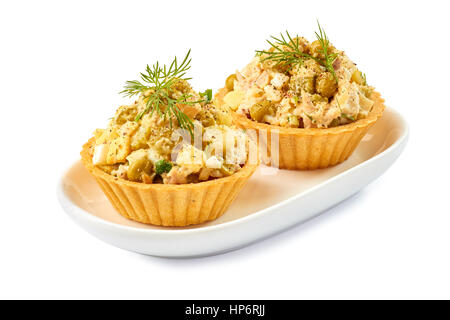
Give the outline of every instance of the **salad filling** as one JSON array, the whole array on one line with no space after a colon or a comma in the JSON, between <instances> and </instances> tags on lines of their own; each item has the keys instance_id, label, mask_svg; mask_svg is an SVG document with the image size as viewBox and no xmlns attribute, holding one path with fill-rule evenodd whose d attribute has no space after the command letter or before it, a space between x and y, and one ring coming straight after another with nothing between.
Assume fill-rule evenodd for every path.
<instances>
[{"instance_id":1,"label":"salad filling","mask_svg":"<svg viewBox=\"0 0 450 320\"><path fill-rule=\"evenodd\" d=\"M373 88L368 85L365 76L347 56L344 52L333 47L319 24L319 32L315 34L318 39L311 43L303 37L291 37L289 33L267 40L271 47L267 50L258 51L253 60L243 69L228 77L226 81L226 88L228 92L224 98L224 103L233 110L255 121L283 127L300 128L327 128L347 124L366 117L372 109L374 102L371 98Z\"/></svg>"},{"instance_id":2,"label":"salad filling","mask_svg":"<svg viewBox=\"0 0 450 320\"><path fill-rule=\"evenodd\" d=\"M176 57L170 66L161 66L157 63L151 67L147 66L146 72L141 74L141 81L128 81L122 93L127 96L139 96L133 104L120 106L110 120L106 129L98 129L94 132L95 142L91 149L93 164L107 173L119 178L144 183L182 184L199 182L228 176L240 170L248 159L248 138L243 131L232 126L232 118L230 112L211 101L212 91L208 90L202 93L194 91L187 81L185 75L190 66L189 51L183 62L178 64Z\"/></svg>"}]
</instances>

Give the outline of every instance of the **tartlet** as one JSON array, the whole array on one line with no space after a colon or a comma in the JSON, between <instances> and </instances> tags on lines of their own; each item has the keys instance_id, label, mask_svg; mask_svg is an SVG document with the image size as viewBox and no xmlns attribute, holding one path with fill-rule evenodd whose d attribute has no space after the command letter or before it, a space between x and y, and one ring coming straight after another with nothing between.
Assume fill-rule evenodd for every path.
<instances>
[{"instance_id":1,"label":"tartlet","mask_svg":"<svg viewBox=\"0 0 450 320\"><path fill-rule=\"evenodd\" d=\"M251 163L249 155L252 143L243 131L233 126L231 114L211 100L212 96L210 89L201 94L193 90L184 75L189 68L189 53L180 65L176 61L169 67L156 64L151 67L147 66L146 73L141 74L142 81L128 81L122 93L129 96L140 96L133 104L119 107L114 117L110 119L107 129L97 129L92 137L83 147L81 154L82 161L87 170L92 174L115 209L124 217L143 223L166 226L184 226L206 222L221 217L259 165L258 160Z\"/></svg>"},{"instance_id":2,"label":"tartlet","mask_svg":"<svg viewBox=\"0 0 450 320\"><path fill-rule=\"evenodd\" d=\"M204 182L180 185L162 184L147 184L129 181L112 176L92 164L91 152L93 145L93 137L83 147L81 154L83 164L86 168L95 178L100 187L114 208L124 217L136 221L147 224L166 226L185 226L195 224L199 224L216 219L223 215L242 189L258 166L253 164L246 164L236 173L230 176Z\"/></svg>"},{"instance_id":3,"label":"tartlet","mask_svg":"<svg viewBox=\"0 0 450 320\"><path fill-rule=\"evenodd\" d=\"M306 39L299 37L292 38L288 33L269 42L272 47L266 51L258 51L254 59L242 70L228 77L224 88L220 89L215 97L219 104L228 107L232 110L234 124L253 132L264 132L258 147L268 155L266 163L283 169L306 170L325 168L341 163L351 155L369 129L382 115L385 108L384 101L374 88L367 85L366 78L346 55L332 46L320 25L316 41L309 43ZM278 138L278 148L272 150L272 137Z\"/></svg>"}]
</instances>

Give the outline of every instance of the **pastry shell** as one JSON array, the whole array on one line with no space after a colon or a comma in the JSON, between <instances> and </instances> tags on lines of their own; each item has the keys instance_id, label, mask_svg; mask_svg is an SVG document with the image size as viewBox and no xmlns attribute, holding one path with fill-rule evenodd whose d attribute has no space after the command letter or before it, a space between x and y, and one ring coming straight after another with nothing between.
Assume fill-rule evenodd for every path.
<instances>
[{"instance_id":1,"label":"pastry shell","mask_svg":"<svg viewBox=\"0 0 450 320\"><path fill-rule=\"evenodd\" d=\"M252 129L256 132L266 132L258 145L260 151L266 149L267 157L265 164L275 166L281 169L302 170L310 170L330 167L338 164L348 159L368 131L382 115L385 108L384 101L378 92L373 92L371 98L374 102L374 106L367 117L348 124L330 128L312 128L308 129L300 128L289 128L266 124L257 122L249 119L243 115L233 112L233 121L236 126L247 129ZM278 134L278 143L279 149L278 155L271 156L272 134ZM219 104L223 104L223 97L228 93L226 88L222 88L215 97Z\"/></svg>"}]
</instances>

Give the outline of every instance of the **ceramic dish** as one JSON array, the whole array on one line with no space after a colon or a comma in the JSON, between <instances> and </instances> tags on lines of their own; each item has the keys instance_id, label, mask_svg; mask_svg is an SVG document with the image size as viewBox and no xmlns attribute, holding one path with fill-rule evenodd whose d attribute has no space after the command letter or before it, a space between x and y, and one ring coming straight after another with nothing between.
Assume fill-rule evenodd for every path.
<instances>
[{"instance_id":1,"label":"ceramic dish","mask_svg":"<svg viewBox=\"0 0 450 320\"><path fill-rule=\"evenodd\" d=\"M92 235L104 241L120 248L144 254L165 257L193 257L217 254L236 249L278 233L317 215L354 194L385 172L396 160L406 145L408 134L408 127L402 116L392 109L387 108L383 116L369 131L351 157L343 163L331 168L311 171L289 171L261 166L252 177L225 214L217 220L199 225L179 228L160 227L142 224L124 218L114 210L95 181L79 161L73 164L62 176L57 192L61 205L71 218Z\"/></svg>"}]
</instances>

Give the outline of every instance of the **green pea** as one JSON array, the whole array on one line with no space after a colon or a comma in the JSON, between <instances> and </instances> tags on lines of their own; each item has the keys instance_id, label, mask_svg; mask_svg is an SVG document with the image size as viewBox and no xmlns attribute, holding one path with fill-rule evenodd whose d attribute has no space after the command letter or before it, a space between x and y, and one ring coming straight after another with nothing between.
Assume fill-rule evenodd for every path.
<instances>
[{"instance_id":1,"label":"green pea","mask_svg":"<svg viewBox=\"0 0 450 320\"><path fill-rule=\"evenodd\" d=\"M324 97L329 98L333 96L336 92L338 88L336 81L333 75L329 72L325 72L323 73L322 73L317 77L315 85L316 85L316 91L321 95Z\"/></svg>"}]
</instances>

